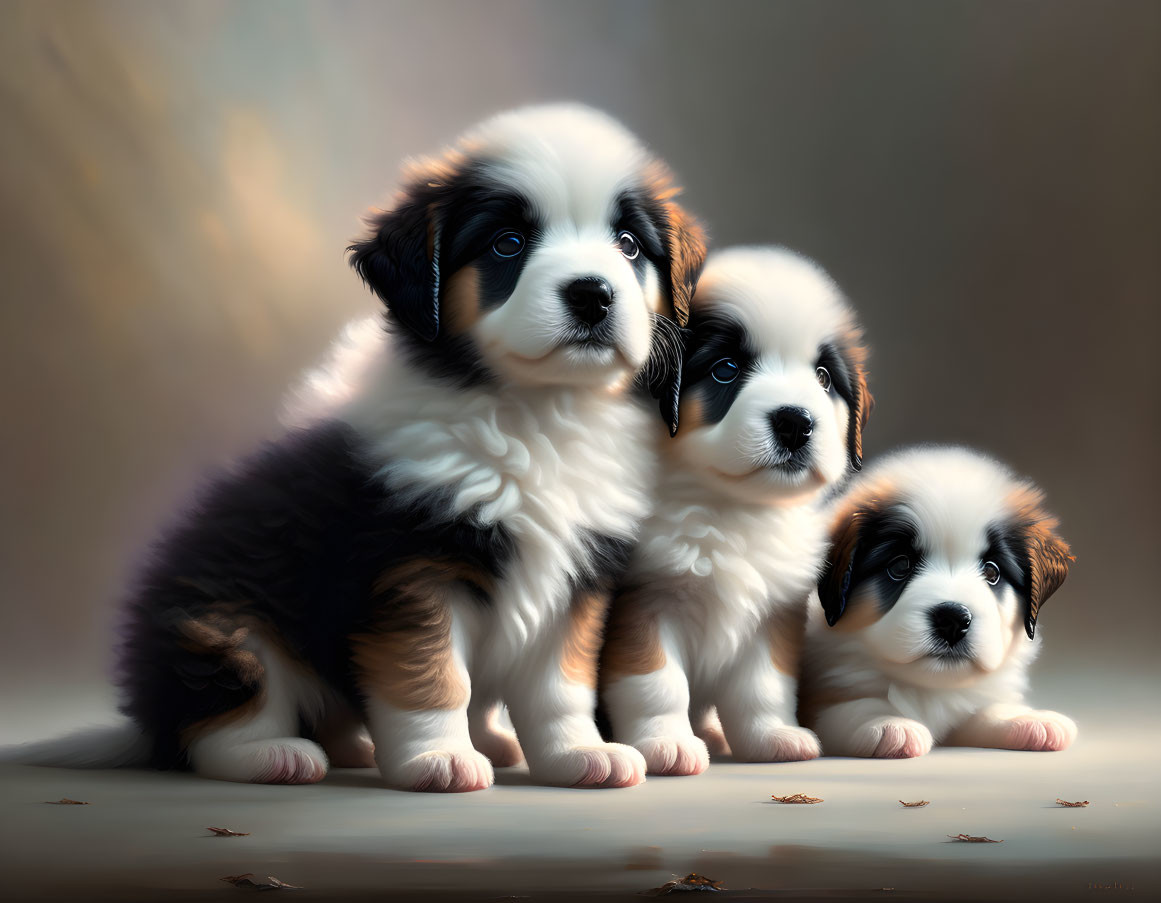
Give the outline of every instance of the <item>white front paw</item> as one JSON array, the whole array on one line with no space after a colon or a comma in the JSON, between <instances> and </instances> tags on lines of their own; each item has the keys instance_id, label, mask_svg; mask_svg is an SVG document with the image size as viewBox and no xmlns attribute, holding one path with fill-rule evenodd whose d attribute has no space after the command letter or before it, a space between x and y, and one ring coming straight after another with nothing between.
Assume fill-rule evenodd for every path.
<instances>
[{"instance_id":1,"label":"white front paw","mask_svg":"<svg viewBox=\"0 0 1161 903\"><path fill-rule=\"evenodd\" d=\"M576 746L559 753L550 755L531 765L531 773L534 779L546 783L563 786L606 787L627 787L639 784L645 780L646 764L644 757L633 747L615 743L601 743L585 746Z\"/></svg>"},{"instance_id":2,"label":"white front paw","mask_svg":"<svg viewBox=\"0 0 1161 903\"><path fill-rule=\"evenodd\" d=\"M901 717L889 716L872 720L861 727L854 746L861 751L855 754L868 755L878 758L908 758L921 756L930 752L934 741L930 730L920 722Z\"/></svg>"},{"instance_id":3,"label":"white front paw","mask_svg":"<svg viewBox=\"0 0 1161 903\"><path fill-rule=\"evenodd\" d=\"M435 750L427 751L397 764L380 764L383 777L390 786L405 790L429 792L464 792L485 789L493 783L493 769L487 758L472 748L461 748L452 750Z\"/></svg>"},{"instance_id":4,"label":"white front paw","mask_svg":"<svg viewBox=\"0 0 1161 903\"><path fill-rule=\"evenodd\" d=\"M693 736L686 737L651 737L633 744L644 757L648 773L660 775L697 775L705 771L709 764L709 753L705 742Z\"/></svg>"},{"instance_id":5,"label":"white front paw","mask_svg":"<svg viewBox=\"0 0 1161 903\"><path fill-rule=\"evenodd\" d=\"M1004 748L1016 750L1041 751L1060 751L1070 746L1077 736L1077 727L1074 721L1065 715L1053 711L1040 710L1028 712L1007 720Z\"/></svg>"},{"instance_id":6,"label":"white front paw","mask_svg":"<svg viewBox=\"0 0 1161 903\"><path fill-rule=\"evenodd\" d=\"M795 725L777 724L755 731L752 736L744 741L730 742L735 760L743 762L779 762L802 761L816 758L820 755L821 749L817 736L810 730Z\"/></svg>"}]
</instances>

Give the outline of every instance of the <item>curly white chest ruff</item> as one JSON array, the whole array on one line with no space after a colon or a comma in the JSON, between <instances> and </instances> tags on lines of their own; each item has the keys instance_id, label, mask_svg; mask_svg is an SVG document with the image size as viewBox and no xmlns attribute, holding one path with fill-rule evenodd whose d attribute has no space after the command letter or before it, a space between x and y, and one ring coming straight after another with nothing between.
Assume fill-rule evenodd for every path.
<instances>
[{"instance_id":1,"label":"curly white chest ruff","mask_svg":"<svg viewBox=\"0 0 1161 903\"><path fill-rule=\"evenodd\" d=\"M366 371L339 413L365 437L378 476L398 495L418 499L436 496L445 500L449 517L462 517L480 528L500 526L511 536L515 551L495 594L495 617L473 641L477 660L486 648L492 661L503 661L566 609L572 584L590 568L594 538L630 541L649 510L654 462L648 437L655 430L654 417L639 403L623 393L565 389L541 390L448 389L420 376L391 354L390 337L384 337L379 354L367 362Z\"/></svg>"},{"instance_id":2,"label":"curly white chest ruff","mask_svg":"<svg viewBox=\"0 0 1161 903\"><path fill-rule=\"evenodd\" d=\"M801 606L814 585L825 546L825 520L813 503L787 507L744 506L713 501L691 484L679 485L681 478L675 475L664 480L660 492L663 500L642 527L640 542L630 566L632 578L640 582L660 579L680 588L666 614L684 635L697 638L697 657L708 671L727 663L763 620L782 607Z\"/></svg>"}]
</instances>

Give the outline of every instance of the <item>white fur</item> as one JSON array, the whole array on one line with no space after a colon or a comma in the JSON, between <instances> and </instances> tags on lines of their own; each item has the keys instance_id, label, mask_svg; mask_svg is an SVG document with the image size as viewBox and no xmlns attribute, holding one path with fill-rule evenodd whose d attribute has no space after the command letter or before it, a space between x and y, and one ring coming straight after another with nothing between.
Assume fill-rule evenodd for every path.
<instances>
[{"instance_id":1,"label":"white fur","mask_svg":"<svg viewBox=\"0 0 1161 903\"><path fill-rule=\"evenodd\" d=\"M774 669L763 623L781 608L802 608L815 583L825 547L826 516L819 501L819 490L846 473L846 404L827 395L814 376L818 347L847 326L849 315L832 282L812 264L782 249L746 248L712 254L699 286L694 310L724 310L742 322L760 353L760 371L743 387L726 417L717 424L683 427L667 449L655 513L644 523L627 580L631 585L659 585L665 600L660 639L667 663L659 671L610 681L604 695L616 737L643 751L651 772L695 774L705 769L709 757L704 742L696 736L689 712L700 722L714 705L731 752L741 760L770 761L812 758L820 752L813 734L797 725L795 715L796 679ZM757 468L756 435L769 432L769 411L788 403L810 408L815 420L816 477L791 477Z\"/></svg>"},{"instance_id":2,"label":"white fur","mask_svg":"<svg viewBox=\"0 0 1161 903\"><path fill-rule=\"evenodd\" d=\"M1024 484L995 461L968 449L923 447L894 453L870 468L848 491L856 493L862 480L888 479L897 489L918 532L925 567L913 576L894 606L873 624L850 633L828 627L817 599L812 600L803 678L813 689L865 697L821 710L815 728L828 754L891 757L923 755L936 743L1010 747L1010 734L1021 732L1026 718L1051 724L1061 744L1041 748L1063 748L1076 736L1075 724L1057 713L1034 713L1023 701L1027 686L1027 669L1039 650L1040 635L1033 642L1024 633L1021 601L1010 585L998 597L982 578L980 557L988 545L987 528L1006 516L1005 498ZM954 664L931 658L929 610L944 601L958 602L969 609L973 621L963 642L972 660Z\"/></svg>"},{"instance_id":3,"label":"white fur","mask_svg":"<svg viewBox=\"0 0 1161 903\"><path fill-rule=\"evenodd\" d=\"M252 633L244 642L247 649L255 654L263 668L262 693L256 698L256 712L199 735L188 747L191 765L201 775L227 781L262 783L313 783L325 777L329 766L326 754L318 744L299 736L300 722L313 726L321 720L326 700L319 681L288 660L270 643Z\"/></svg>"},{"instance_id":4,"label":"white fur","mask_svg":"<svg viewBox=\"0 0 1161 903\"><path fill-rule=\"evenodd\" d=\"M714 496L725 495L744 503L814 495L821 483L832 483L844 476L847 467L846 436L849 413L838 393L822 390L815 374L819 345L838 338L851 319L837 287L813 262L782 248L744 247L712 253L699 283L698 296L713 298L712 309L740 322L760 353L756 370L747 380L723 420L679 435L674 447L689 475L707 486ZM770 411L785 404L809 410L814 424L811 439L815 472L788 473L767 466Z\"/></svg>"},{"instance_id":5,"label":"white fur","mask_svg":"<svg viewBox=\"0 0 1161 903\"><path fill-rule=\"evenodd\" d=\"M346 420L362 435L378 477L399 499L424 499L437 492L451 501L447 512L483 528L501 525L517 547L486 611L466 600L455 604L456 656L472 700L463 711L409 713L375 702L368 719L381 771L393 786L421 789L473 789L491 784L492 770L473 742L511 763L525 755L534 777L549 783L627 785L644 780L644 764L636 750L602 742L593 723L594 691L565 679L559 661L572 583L588 566L585 531L631 541L650 508L656 464L649 437L661 428L656 413L628 395L629 381L649 356L653 312L660 308L660 282L652 267L641 285L607 225L616 196L639 176L646 158L639 144L615 122L584 107L560 106L520 111L492 119L461 142L462 152L488 161L484 171L500 185L515 186L530 199L544 228L511 296L472 326L471 334L495 380L484 386L463 388L432 379L395 352L395 338L371 321L348 327L329 364L308 378L286 417L295 426L324 417ZM616 293L609 315L615 327L617 350L607 353L557 347L568 324L559 288L580 275L606 278ZM496 723L499 702L507 703L520 742Z\"/></svg>"},{"instance_id":6,"label":"white fur","mask_svg":"<svg viewBox=\"0 0 1161 903\"><path fill-rule=\"evenodd\" d=\"M488 368L523 384L613 385L630 377L645 364L650 348L649 315L660 307L660 281L651 266L644 286L639 284L631 265L618 248L608 222L619 194L636 183L647 161L646 152L633 136L608 116L584 107L565 104L526 109L503 114L483 124L461 142L467 153L485 160L484 173L499 185L515 187L530 201L542 229L516 287L505 303L487 312L471 330ZM560 287L586 275L606 279L615 294L608 318L615 330L617 349L596 351L557 346L570 330L571 317L560 295Z\"/></svg>"}]
</instances>

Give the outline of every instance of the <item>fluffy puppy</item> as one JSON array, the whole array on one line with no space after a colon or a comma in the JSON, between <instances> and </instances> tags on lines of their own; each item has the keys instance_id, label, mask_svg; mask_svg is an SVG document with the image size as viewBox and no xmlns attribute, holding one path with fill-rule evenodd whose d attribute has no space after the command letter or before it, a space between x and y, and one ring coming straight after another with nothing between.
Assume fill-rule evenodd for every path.
<instances>
[{"instance_id":1,"label":"fluffy puppy","mask_svg":"<svg viewBox=\"0 0 1161 903\"><path fill-rule=\"evenodd\" d=\"M652 774L698 774L709 765L705 737L743 761L807 760L820 754L815 736L795 723L795 689L807 600L816 582L826 544L827 521L819 505L821 492L860 464L862 431L871 407L859 331L835 284L814 264L784 249L741 248L712 254L693 300L677 437L661 442L663 465L656 509L644 524L625 581L612 603L601 661L602 700L615 739L640 749Z\"/></svg>"},{"instance_id":2,"label":"fluffy puppy","mask_svg":"<svg viewBox=\"0 0 1161 903\"><path fill-rule=\"evenodd\" d=\"M991 459L969 449L921 447L897 452L883 459L854 483L837 505L828 565L819 584L819 604L812 613L803 668L800 717L817 732L828 754L900 758L924 755L935 744L1034 750L1064 750L1076 736L1075 723L1057 712L1033 710L1024 704L1027 667L1039 648L1034 633L1041 606L1064 581L1071 559L1068 546L1056 533L1057 521L1042 508L1042 492Z\"/></svg>"},{"instance_id":3,"label":"fluffy puppy","mask_svg":"<svg viewBox=\"0 0 1161 903\"><path fill-rule=\"evenodd\" d=\"M705 250L700 229L676 203L667 171L622 126L595 111L566 104L500 114L471 132L442 157L413 164L392 207L371 217L367 235L350 247L352 265L387 306L387 328L358 331L331 372L315 381L292 433L217 481L162 543L131 601L122 661L125 705L157 766L189 765L206 777L245 782L302 783L320 780L329 764L370 764L371 752L389 786L413 790L469 792L492 784L493 767L527 759L534 779L552 784L626 786L643 781L644 761L633 748L603 742L592 723L600 626L611 587L650 503L655 462L649 441L658 419L636 396L641 381L653 388L671 430L676 426L680 358L672 353ZM500 701L507 702L519 740L496 723Z\"/></svg>"}]
</instances>

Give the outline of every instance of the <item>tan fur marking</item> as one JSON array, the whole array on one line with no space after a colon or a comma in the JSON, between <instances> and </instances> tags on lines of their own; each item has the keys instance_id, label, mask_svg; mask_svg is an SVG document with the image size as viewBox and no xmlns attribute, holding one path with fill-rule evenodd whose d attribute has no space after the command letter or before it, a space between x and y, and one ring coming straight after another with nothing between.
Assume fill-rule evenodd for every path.
<instances>
[{"instance_id":1,"label":"tan fur marking","mask_svg":"<svg viewBox=\"0 0 1161 903\"><path fill-rule=\"evenodd\" d=\"M478 279L478 272L474 266L467 266L457 271L447 282L441 303L441 324L446 327L449 333L459 335L468 331L480 318Z\"/></svg>"},{"instance_id":2,"label":"tan fur marking","mask_svg":"<svg viewBox=\"0 0 1161 903\"><path fill-rule=\"evenodd\" d=\"M669 277L672 293L673 318L681 326L686 326L689 320L690 304L706 254L707 246L704 231L699 221L674 200L681 190L673 182L673 175L661 161L654 161L647 167L644 178L645 184L655 200L665 211L668 222L668 244L671 266Z\"/></svg>"},{"instance_id":3,"label":"tan fur marking","mask_svg":"<svg viewBox=\"0 0 1161 903\"><path fill-rule=\"evenodd\" d=\"M766 621L767 638L770 649L771 662L777 670L784 674L795 677L798 675L802 651L805 639L806 611L803 605L777 608Z\"/></svg>"},{"instance_id":4,"label":"tan fur marking","mask_svg":"<svg viewBox=\"0 0 1161 903\"><path fill-rule=\"evenodd\" d=\"M243 644L251 632L252 624L244 625L220 612L211 612L198 619L190 618L178 623L178 629L185 639L180 642L182 648L199 655L219 657L226 668L232 669L243 683L250 685L258 684L263 673L263 668L254 653L244 648Z\"/></svg>"},{"instance_id":5,"label":"tan fur marking","mask_svg":"<svg viewBox=\"0 0 1161 903\"><path fill-rule=\"evenodd\" d=\"M683 393L679 406L679 419L683 431L687 434L704 423L704 406L701 399L689 393ZM662 450L668 449L673 442L662 444ZM683 436L679 433L674 442L679 441Z\"/></svg>"},{"instance_id":6,"label":"tan fur marking","mask_svg":"<svg viewBox=\"0 0 1161 903\"><path fill-rule=\"evenodd\" d=\"M565 677L569 680L592 688L596 688L598 663L601 645L603 623L608 604L608 595L598 592L580 593L573 599L568 615L569 623L562 652L561 665Z\"/></svg>"},{"instance_id":7,"label":"tan fur marking","mask_svg":"<svg viewBox=\"0 0 1161 903\"><path fill-rule=\"evenodd\" d=\"M862 461L863 433L874 407L874 398L869 389L866 365L868 351L864 344L862 331L852 320L845 326L840 337L842 352L855 371L855 379L858 389L858 402L851 413L853 434L853 453Z\"/></svg>"},{"instance_id":8,"label":"tan fur marking","mask_svg":"<svg viewBox=\"0 0 1161 903\"><path fill-rule=\"evenodd\" d=\"M491 583L488 576L461 562L436 559L415 559L384 572L375 583L374 595L389 596L375 631L351 637L352 659L360 674L363 689L395 707L411 711L458 708L467 702L468 691L454 661L451 636L452 617L446 598L449 587L458 582L485 587Z\"/></svg>"},{"instance_id":9,"label":"tan fur marking","mask_svg":"<svg viewBox=\"0 0 1161 903\"><path fill-rule=\"evenodd\" d=\"M605 642L601 652L600 665L601 678L652 673L665 665L666 658L659 640L657 620L651 601L652 595L640 587L617 595L611 604L606 629Z\"/></svg>"}]
</instances>

